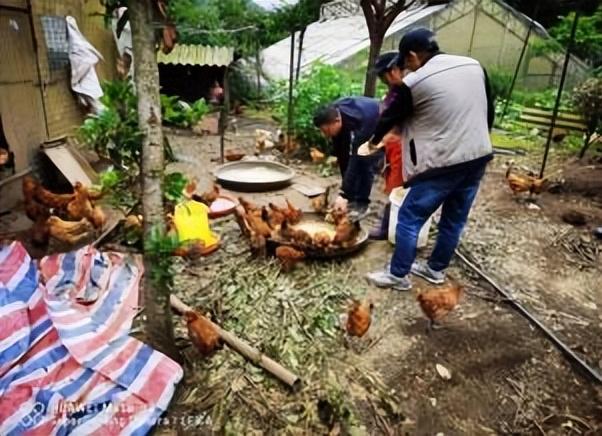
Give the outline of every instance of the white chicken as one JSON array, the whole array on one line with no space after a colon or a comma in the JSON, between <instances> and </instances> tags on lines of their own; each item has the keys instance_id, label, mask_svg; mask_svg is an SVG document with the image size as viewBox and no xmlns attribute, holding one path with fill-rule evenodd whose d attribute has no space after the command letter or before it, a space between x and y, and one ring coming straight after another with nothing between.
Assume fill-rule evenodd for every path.
<instances>
[{"instance_id":1,"label":"white chicken","mask_svg":"<svg viewBox=\"0 0 602 436\"><path fill-rule=\"evenodd\" d=\"M266 150L272 149L275 145L273 141L273 136L272 132L262 129L255 129L255 140L256 154L262 153Z\"/></svg>"}]
</instances>

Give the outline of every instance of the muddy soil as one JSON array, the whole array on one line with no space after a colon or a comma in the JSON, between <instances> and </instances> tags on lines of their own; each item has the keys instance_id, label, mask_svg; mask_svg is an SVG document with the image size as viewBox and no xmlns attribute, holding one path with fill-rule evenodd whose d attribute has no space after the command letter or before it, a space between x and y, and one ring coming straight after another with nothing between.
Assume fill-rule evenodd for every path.
<instances>
[{"instance_id":1,"label":"muddy soil","mask_svg":"<svg viewBox=\"0 0 602 436\"><path fill-rule=\"evenodd\" d=\"M356 398L356 408L367 434L452 435L524 434L532 435L602 434L602 391L562 355L543 334L522 317L488 285L456 258L448 274L466 285L466 295L461 305L445 322L444 328L427 334L425 321L415 300L415 293L430 286L419 279L414 279L414 291L402 293L368 287L367 296L375 302L375 319L369 334L376 345L355 357L380 374L388 387L395 390L404 419L383 424L367 403ZM490 166L462 241L462 248L480 267L564 341L591 366L599 370L602 365L602 265L599 255L593 262L586 254L599 251L602 246L591 234L591 229L602 224L602 211L597 200L575 193L573 188L559 194L543 193L534 205L513 197L503 178L508 156L498 156ZM216 165L218 137L182 135L175 131L170 136L172 145L183 161L172 168L199 176L203 190L211 184L209 169ZM352 279L362 284L365 273L384 266L393 250L387 242L372 242L360 253L341 264L352 265ZM230 135L226 146L253 153L253 129L266 123L245 120L239 124L239 136ZM202 287L209 283L219 267L208 257L189 269L191 286ZM233 257L245 255L246 242L235 232L228 232L223 251L216 259L224 263ZM336 183L337 177L321 178L310 164L291 160L302 182L323 186ZM292 189L278 192L252 195L257 200L265 203L285 195L306 209L309 200ZM562 213L568 210L577 210L588 216L588 224L575 228L563 222ZM539 156L513 157L519 167L538 168ZM170 415L176 416L189 407L175 400L170 409ZM385 204L380 181L373 191L378 204ZM209 434L208 429L179 429L179 434ZM564 162L552 155L550 167L555 171L565 167ZM438 363L449 370L451 378L447 381L435 370ZM578 163L569 163L566 176L582 173ZM560 170L551 177L562 181L564 171ZM271 434L272 430L267 426L260 433ZM418 255L426 258L428 247Z\"/></svg>"}]
</instances>

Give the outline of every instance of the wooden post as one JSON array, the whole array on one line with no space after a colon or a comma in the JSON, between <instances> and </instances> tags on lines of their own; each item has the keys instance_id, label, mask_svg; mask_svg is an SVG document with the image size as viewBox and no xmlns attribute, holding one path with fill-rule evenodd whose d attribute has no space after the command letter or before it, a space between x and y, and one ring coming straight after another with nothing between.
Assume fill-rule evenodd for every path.
<instances>
[{"instance_id":1,"label":"wooden post","mask_svg":"<svg viewBox=\"0 0 602 436\"><path fill-rule=\"evenodd\" d=\"M228 119L230 108L230 96L228 76L229 74L229 66L226 66L225 69L223 83L223 88L224 92L223 97L224 100L222 106L222 110L220 116L220 163L223 164L224 162L225 148L225 135L228 124Z\"/></svg>"}]
</instances>

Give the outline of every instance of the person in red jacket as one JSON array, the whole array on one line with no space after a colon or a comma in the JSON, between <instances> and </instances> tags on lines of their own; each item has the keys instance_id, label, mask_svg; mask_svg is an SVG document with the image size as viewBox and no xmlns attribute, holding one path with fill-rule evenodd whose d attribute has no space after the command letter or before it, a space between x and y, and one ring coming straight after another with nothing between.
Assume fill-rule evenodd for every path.
<instances>
[{"instance_id":1,"label":"person in red jacket","mask_svg":"<svg viewBox=\"0 0 602 436\"><path fill-rule=\"evenodd\" d=\"M389 132L383 141L385 144L385 167L384 171L385 183L385 188L384 192L388 195L395 188L403 185L402 164L402 139L400 130L396 128ZM376 60L374 69L381 81L387 85L389 89L381 104L381 113L387 108L390 103L395 97L395 86L399 86L402 82L404 72L398 65L398 52L389 52L383 54ZM386 240L388 237L388 233L390 209L390 203L388 202L383 211L383 215L380 224L370 232L370 239L375 240Z\"/></svg>"}]
</instances>

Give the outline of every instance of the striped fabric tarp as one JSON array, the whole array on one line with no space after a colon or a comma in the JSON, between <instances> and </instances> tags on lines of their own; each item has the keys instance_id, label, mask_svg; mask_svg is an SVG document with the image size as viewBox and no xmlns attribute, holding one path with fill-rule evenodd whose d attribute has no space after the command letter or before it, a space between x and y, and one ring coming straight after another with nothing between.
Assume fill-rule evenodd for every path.
<instances>
[{"instance_id":1,"label":"striped fabric tarp","mask_svg":"<svg viewBox=\"0 0 602 436\"><path fill-rule=\"evenodd\" d=\"M167 357L128 335L134 317L138 310L138 287L143 268L135 258L115 253L102 253L89 246L73 252L45 257L37 266L19 242L0 248L0 435L140 435L148 433L165 410L182 375L181 367Z\"/></svg>"}]
</instances>

